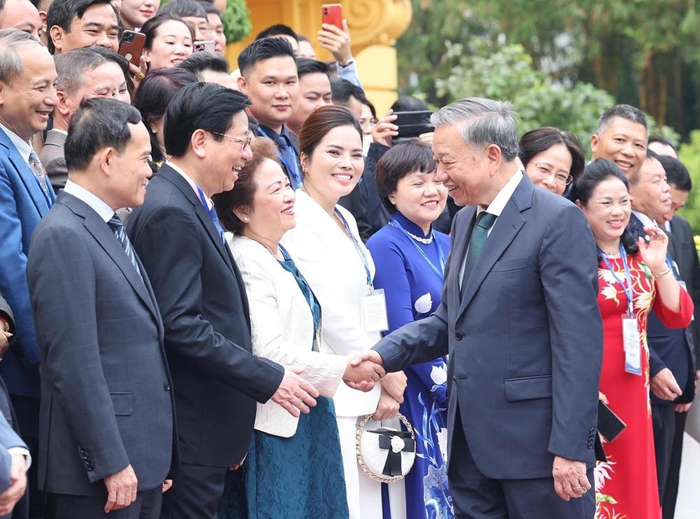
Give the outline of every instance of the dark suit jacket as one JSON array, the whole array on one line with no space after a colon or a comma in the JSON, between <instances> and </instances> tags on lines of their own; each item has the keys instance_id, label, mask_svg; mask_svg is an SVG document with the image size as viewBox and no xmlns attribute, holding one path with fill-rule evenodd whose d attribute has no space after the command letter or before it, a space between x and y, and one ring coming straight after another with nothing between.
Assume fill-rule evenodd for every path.
<instances>
[{"instance_id":1,"label":"dark suit jacket","mask_svg":"<svg viewBox=\"0 0 700 519\"><path fill-rule=\"evenodd\" d=\"M41 218L49 211L50 204L56 199L52 190L45 196L29 167L5 133L0 130L0 290L13 310L16 324L16 340L0 364L0 374L4 379L11 394L38 398L40 394L40 383L37 365L40 359L32 315L26 275L27 256L33 231Z\"/></svg>"},{"instance_id":2,"label":"dark suit jacket","mask_svg":"<svg viewBox=\"0 0 700 519\"><path fill-rule=\"evenodd\" d=\"M700 264L694 240L694 235L689 223L681 216L676 214L671 222L671 229L677 261L681 279L686 283L687 289L695 305L695 319L686 330L686 338L693 348L695 369L697 369L700 350Z\"/></svg>"},{"instance_id":3,"label":"dark suit jacket","mask_svg":"<svg viewBox=\"0 0 700 519\"><path fill-rule=\"evenodd\" d=\"M475 219L476 207L465 208L456 215L451 235L452 246L445 272L441 305L432 316L405 326L382 339L375 348L381 355L389 372L449 354L448 375L449 404L448 409L449 457L464 455L452 451L451 437L455 427L462 426L476 466L486 477L497 479L526 479L551 477L554 455L593 464L597 419L597 403L603 344L602 323L597 302L598 283L596 249L593 236L582 212L567 200L535 186L525 175L497 221L472 272L461 300L459 275ZM462 423L454 423L458 405Z\"/></svg>"},{"instance_id":4,"label":"dark suit jacket","mask_svg":"<svg viewBox=\"0 0 700 519\"><path fill-rule=\"evenodd\" d=\"M52 128L48 133L39 157L46 170L52 186L56 192L65 186L68 177L68 173L65 158L64 149L67 133Z\"/></svg>"},{"instance_id":5,"label":"dark suit jacket","mask_svg":"<svg viewBox=\"0 0 700 519\"><path fill-rule=\"evenodd\" d=\"M61 191L57 202L35 231L28 263L28 277L42 360L42 386L39 447L39 488L52 493L79 495L106 495L103 478L119 471L131 464L137 476L140 490L152 489L162 484L175 459L174 401L163 344L164 332L154 295L145 272L142 280L110 228L92 208L72 195Z\"/></svg>"},{"instance_id":6,"label":"dark suit jacket","mask_svg":"<svg viewBox=\"0 0 700 519\"><path fill-rule=\"evenodd\" d=\"M242 278L227 246L222 241L209 215L188 182L166 163L149 184L144 205L134 210L129 220L128 231L132 241L149 274L165 324L166 349L175 387L181 455L184 463L213 466L227 466L240 462L247 451L254 423L256 402L266 402L276 391L283 376L283 367L252 355L247 299Z\"/></svg>"},{"instance_id":7,"label":"dark suit jacket","mask_svg":"<svg viewBox=\"0 0 700 519\"><path fill-rule=\"evenodd\" d=\"M686 337L686 329L671 329L664 325L653 310L648 317L647 337L650 353L650 374L652 378L663 369L669 368L673 374L683 393L675 402L680 403L692 402L694 395L694 374L691 347ZM642 223L633 213L630 219L629 227L636 236L646 236ZM676 261L679 253L683 253L682 249L677 249L676 239L672 234L669 238L669 245L667 255L670 260ZM668 403L668 401L659 399L651 392L651 399L653 403ZM688 260L680 260L685 264ZM687 258L687 252L683 254Z\"/></svg>"}]
</instances>

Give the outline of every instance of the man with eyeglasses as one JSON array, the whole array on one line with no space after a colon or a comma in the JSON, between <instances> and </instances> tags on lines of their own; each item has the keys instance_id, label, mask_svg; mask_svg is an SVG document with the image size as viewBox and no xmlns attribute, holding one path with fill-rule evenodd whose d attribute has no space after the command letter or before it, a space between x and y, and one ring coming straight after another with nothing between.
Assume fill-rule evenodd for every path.
<instances>
[{"instance_id":1,"label":"man with eyeglasses","mask_svg":"<svg viewBox=\"0 0 700 519\"><path fill-rule=\"evenodd\" d=\"M174 385L180 443L181 469L177 484L163 496L163 518L214 519L223 491L227 467L238 468L244 461L253 429L257 402L264 403L271 399L295 416L313 406L318 392L296 374L273 362L252 355L248 303L244 283L226 242L211 199L212 195L233 189L240 169L252 156L246 108L251 102L239 92L211 83L200 82L185 87L170 101L164 119L164 143L169 159L149 184L144 205L134 210L128 223L128 234L150 278L165 327L165 347Z\"/></svg>"}]
</instances>

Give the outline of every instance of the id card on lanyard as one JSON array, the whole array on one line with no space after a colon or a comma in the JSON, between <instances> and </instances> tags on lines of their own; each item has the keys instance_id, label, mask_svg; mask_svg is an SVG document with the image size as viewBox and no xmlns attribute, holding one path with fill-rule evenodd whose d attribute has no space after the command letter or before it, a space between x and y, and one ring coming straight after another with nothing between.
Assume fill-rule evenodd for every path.
<instances>
[{"instance_id":1,"label":"id card on lanyard","mask_svg":"<svg viewBox=\"0 0 700 519\"><path fill-rule=\"evenodd\" d=\"M372 282L372 278L369 266L369 262L364 251L353 234L347 222L341 212L336 207L335 214L342 223L348 236L352 241L359 256L363 263L366 275L366 281L368 289L368 294L360 298L360 307L363 329L367 332L380 332L388 330L388 316L387 312L385 294L383 289L374 290Z\"/></svg>"},{"instance_id":2,"label":"id card on lanyard","mask_svg":"<svg viewBox=\"0 0 700 519\"><path fill-rule=\"evenodd\" d=\"M599 248L599 254L606 266L610 271L615 280L622 288L627 300L627 312L622 317L622 324L623 344L625 355L625 372L640 376L642 375L641 360L641 351L640 336L637 319L634 315L634 309L633 305L634 297L633 283L627 260L626 251L622 245L620 245L620 251L625 273L625 283L622 282L612 266L603 252Z\"/></svg>"}]
</instances>

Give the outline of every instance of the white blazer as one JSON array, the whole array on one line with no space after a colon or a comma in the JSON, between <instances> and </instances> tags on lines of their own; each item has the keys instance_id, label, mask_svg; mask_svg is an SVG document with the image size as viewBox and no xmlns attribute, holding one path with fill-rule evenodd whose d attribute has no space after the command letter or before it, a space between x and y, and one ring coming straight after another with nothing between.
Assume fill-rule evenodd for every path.
<instances>
[{"instance_id":1,"label":"white blazer","mask_svg":"<svg viewBox=\"0 0 700 519\"><path fill-rule=\"evenodd\" d=\"M305 192L297 190L295 208L297 226L286 233L281 241L310 285L321 305L323 318L323 333L320 351L344 356L368 350L381 338L379 332L366 333L362 327L360 299L369 294L365 266L355 246L346 233L326 211ZM375 413L380 396L380 385L376 384L372 391L365 393L350 388L343 383L336 393L334 399L336 415L349 417ZM374 278L375 268L370 253L361 241L354 218L345 208L338 206L369 263L370 277Z\"/></svg>"},{"instance_id":2,"label":"white blazer","mask_svg":"<svg viewBox=\"0 0 700 519\"><path fill-rule=\"evenodd\" d=\"M307 301L292 274L283 268L264 245L248 238L227 233L227 239L244 281L249 302L253 354L272 360L288 368L298 367L304 370L300 375L314 386L322 396L331 397L335 394L346 368L347 359L343 356L311 351L314 334L313 317ZM277 404L270 400L264 404L258 403L254 429L276 436L291 437L296 433L298 420Z\"/></svg>"}]
</instances>

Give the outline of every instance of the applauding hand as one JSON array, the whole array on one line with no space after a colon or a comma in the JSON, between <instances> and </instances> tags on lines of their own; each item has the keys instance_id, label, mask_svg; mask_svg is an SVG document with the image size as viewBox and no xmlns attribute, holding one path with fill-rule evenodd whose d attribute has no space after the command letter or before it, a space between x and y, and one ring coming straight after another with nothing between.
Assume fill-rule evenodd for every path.
<instances>
[{"instance_id":1,"label":"applauding hand","mask_svg":"<svg viewBox=\"0 0 700 519\"><path fill-rule=\"evenodd\" d=\"M301 412L306 414L310 411L309 407L316 406L316 399L320 393L308 382L298 376L304 369L292 368L291 370L285 369L284 376L276 392L272 397L272 401L278 404L288 411L292 416L299 417Z\"/></svg>"}]
</instances>

